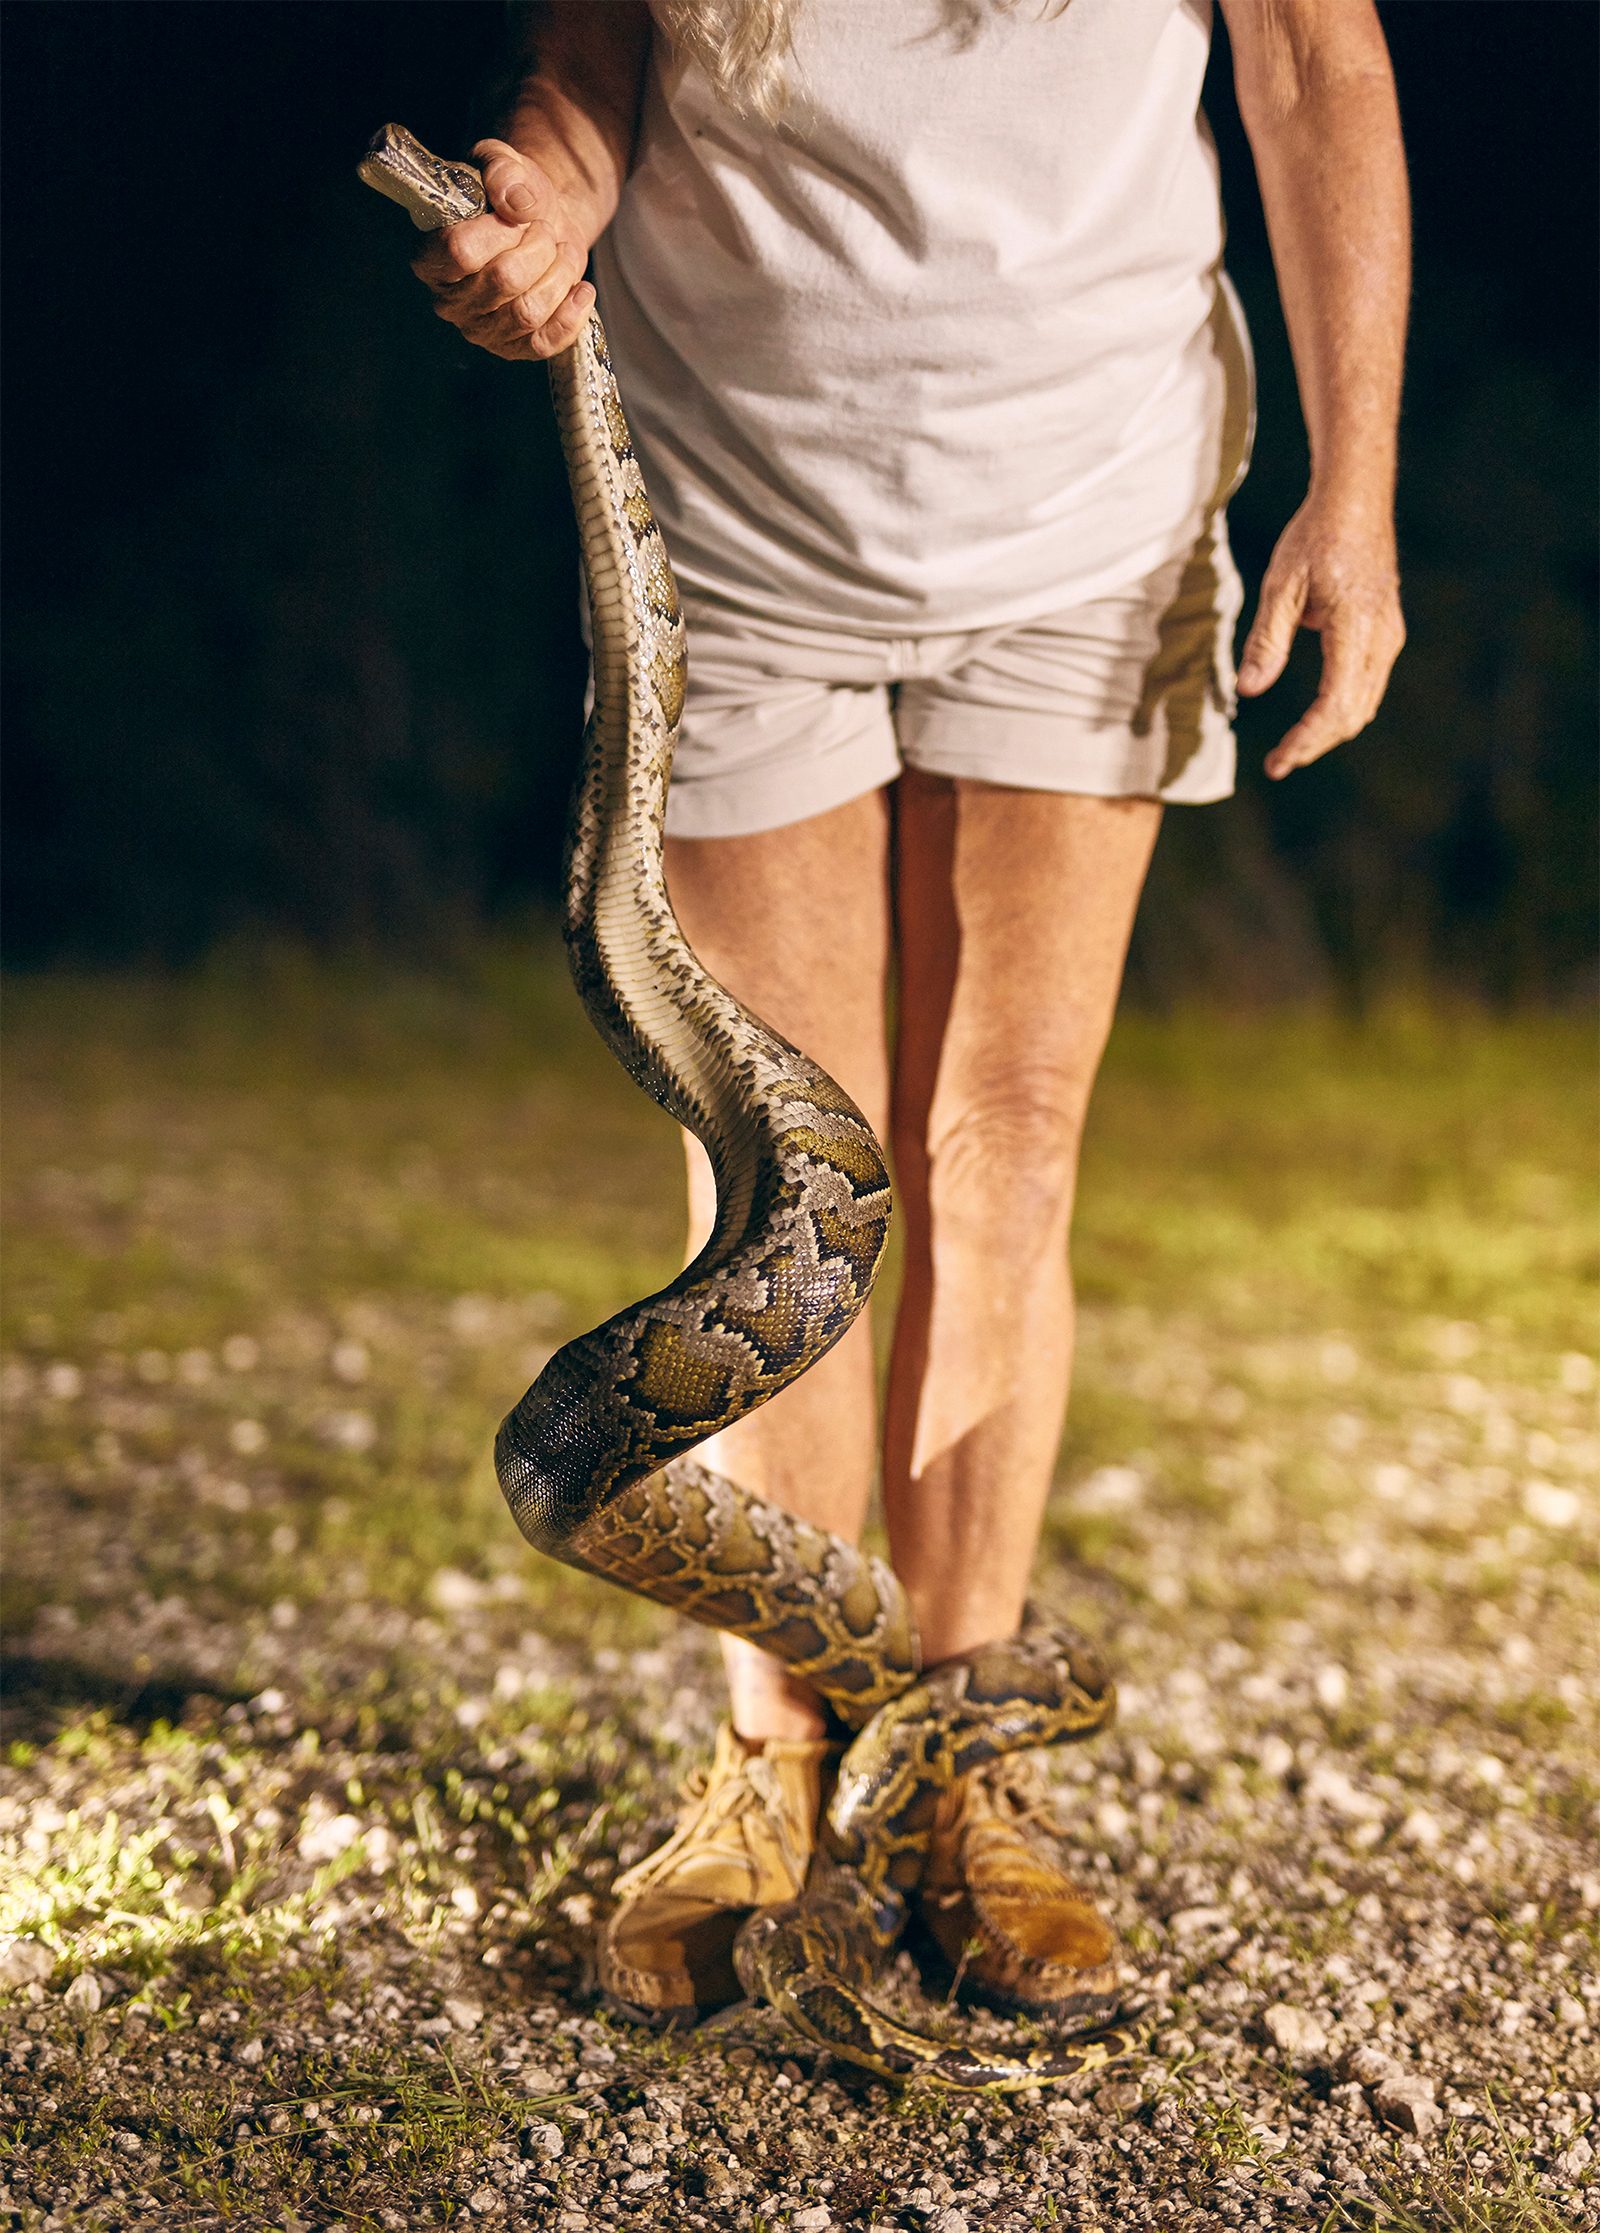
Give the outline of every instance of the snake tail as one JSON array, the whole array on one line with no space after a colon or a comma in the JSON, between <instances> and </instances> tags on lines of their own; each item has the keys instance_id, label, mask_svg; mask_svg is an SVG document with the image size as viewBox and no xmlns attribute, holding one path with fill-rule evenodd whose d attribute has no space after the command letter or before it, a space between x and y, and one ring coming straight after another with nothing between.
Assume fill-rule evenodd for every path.
<instances>
[{"instance_id":1,"label":"snake tail","mask_svg":"<svg viewBox=\"0 0 1600 2233\"><path fill-rule=\"evenodd\" d=\"M745 1991L776 2008L794 2031L871 2071L966 2090L998 2091L1065 2081L1132 2050L1141 2035L1129 2022L1106 2024L1017 2051L940 2038L897 2020L873 2000L874 1989L906 1919L906 1894L918 1881L939 1795L963 1774L1020 1750L1087 1739L1106 1727L1115 1710L1115 1689L1094 1645L1070 1627L1031 1625L1019 1636L947 1660L884 1706L846 1752L824 1824L823 1853L800 1900L759 1914L743 1929L734 1954Z\"/></svg>"},{"instance_id":2,"label":"snake tail","mask_svg":"<svg viewBox=\"0 0 1600 2233\"><path fill-rule=\"evenodd\" d=\"M1128 2054L1141 2044L1143 2028L1131 2020L1108 2023L1025 2048L987 2048L973 2041L940 2038L898 2020L871 1999L879 1965L863 1961L863 1951L891 1941L903 1918L898 1903L885 1910L848 1871L824 1865L815 1867L803 1900L761 1912L746 1925L735 1946L735 1964L748 1994L769 2004L790 2029L815 2045L879 2076L972 2092L1006 2091L1065 2082Z\"/></svg>"}]
</instances>

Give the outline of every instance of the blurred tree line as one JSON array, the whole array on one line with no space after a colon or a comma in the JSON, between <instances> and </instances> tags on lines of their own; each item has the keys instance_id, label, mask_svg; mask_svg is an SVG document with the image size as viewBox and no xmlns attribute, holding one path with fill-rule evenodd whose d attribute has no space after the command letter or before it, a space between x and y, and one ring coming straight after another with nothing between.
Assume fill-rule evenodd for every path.
<instances>
[{"instance_id":1,"label":"blurred tree line","mask_svg":"<svg viewBox=\"0 0 1600 2233\"><path fill-rule=\"evenodd\" d=\"M352 179L367 132L392 113L447 150L464 147L499 38L497 7L289 4L224 10L159 1L140 8L24 5L11 11L13 337L26 321L13 388L5 915L12 962L195 958L222 940L282 933L431 954L551 896L583 682L575 548L542 377L480 356L434 319L407 266L412 236L401 215ZM1589 111L1595 24L1591 10L1388 10L1418 187L1418 289L1404 441L1400 529L1410 641L1374 730L1280 787L1265 782L1259 761L1315 687L1316 643L1303 639L1286 685L1242 713L1240 795L1216 808L1170 812L1140 922L1131 982L1145 997L1347 995L1417 984L1503 999L1576 998L1590 983L1595 925L1595 455ZM1251 598L1277 533L1303 495L1305 458L1286 343L1221 37L1207 100L1223 158L1233 269L1257 340L1262 422L1254 468L1230 515ZM1480 164L1486 118L1499 120L1497 187L1522 201L1488 221ZM68 218L17 220L32 181L66 182ZM1546 86L1543 114L1518 108L1519 83Z\"/></svg>"}]
</instances>

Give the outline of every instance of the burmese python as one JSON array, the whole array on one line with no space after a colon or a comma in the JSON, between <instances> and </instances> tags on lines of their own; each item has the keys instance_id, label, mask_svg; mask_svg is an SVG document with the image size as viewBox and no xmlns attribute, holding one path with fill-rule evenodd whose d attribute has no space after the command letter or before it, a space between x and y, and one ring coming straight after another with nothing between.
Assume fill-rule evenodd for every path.
<instances>
[{"instance_id":1,"label":"burmese python","mask_svg":"<svg viewBox=\"0 0 1600 2233\"><path fill-rule=\"evenodd\" d=\"M708 1148L718 1186L715 1230L697 1259L667 1287L562 1348L502 1423L494 1448L498 1478L522 1533L542 1552L759 1644L808 1680L858 1736L845 1754L818 1861L802 1899L754 1918L736 1950L740 1981L804 2035L874 2072L990 2089L1070 2077L1130 2048L1132 2031L1108 2026L1019 2053L994 2053L913 2032L874 2006L868 1995L904 1921L940 1791L967 1769L1016 1750L1093 1735L1112 1714L1115 1692L1092 1646L1070 1630L1038 1628L947 1662L923 1678L906 1593L886 1565L690 1459L692 1449L796 1380L842 1336L867 1301L887 1237L891 1190L881 1151L867 1120L831 1078L742 1007L695 960L670 910L662 864L663 813L686 677L676 586L631 446L598 316L548 369L577 519L592 622L595 691L567 844L565 932L576 987L591 1018L628 1073ZM393 125L373 140L360 175L429 230L483 212L482 180L471 166L443 163Z\"/></svg>"}]
</instances>

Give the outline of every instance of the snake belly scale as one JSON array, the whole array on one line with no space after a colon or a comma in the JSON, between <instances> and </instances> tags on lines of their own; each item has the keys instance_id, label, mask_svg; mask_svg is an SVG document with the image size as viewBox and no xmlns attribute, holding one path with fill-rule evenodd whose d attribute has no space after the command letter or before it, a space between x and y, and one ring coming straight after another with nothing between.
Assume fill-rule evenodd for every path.
<instances>
[{"instance_id":1,"label":"snake belly scale","mask_svg":"<svg viewBox=\"0 0 1600 2233\"><path fill-rule=\"evenodd\" d=\"M891 1190L882 1152L866 1119L829 1075L740 1005L695 959L672 913L663 870L663 817L687 669L675 581L636 460L598 316L548 369L577 521L591 615L595 690L568 835L564 928L573 977L588 1014L628 1074L706 1146L717 1184L717 1220L704 1250L673 1282L562 1348L503 1421L494 1447L497 1475L519 1529L543 1553L760 1645L808 1680L852 1731L814 1870L802 1897L747 1924L735 1955L742 1983L796 2031L877 2074L992 2090L1067 2078L1129 2050L1137 2034L1123 2023L1008 2052L938 2037L897 2021L872 1998L917 1879L938 1796L957 1775L1011 1751L1090 1736L1111 1717L1115 1692L1092 1646L1070 1629L1035 1627L923 1673L905 1590L883 1562L763 1500L691 1456L697 1446L795 1381L841 1338L866 1304L887 1240ZM482 180L469 165L444 163L393 124L375 137L359 173L428 230L483 212Z\"/></svg>"}]
</instances>

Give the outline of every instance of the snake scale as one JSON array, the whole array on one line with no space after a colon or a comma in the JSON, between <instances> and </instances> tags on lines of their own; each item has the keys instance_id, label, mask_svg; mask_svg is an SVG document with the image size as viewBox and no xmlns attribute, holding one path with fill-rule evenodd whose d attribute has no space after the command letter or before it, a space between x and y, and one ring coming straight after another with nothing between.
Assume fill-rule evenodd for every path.
<instances>
[{"instance_id":1,"label":"snake scale","mask_svg":"<svg viewBox=\"0 0 1600 2233\"><path fill-rule=\"evenodd\" d=\"M629 1075L705 1144L716 1176L718 1215L705 1249L671 1284L562 1347L500 1425L496 1474L521 1532L543 1553L760 1645L812 1684L853 1732L803 1896L751 1919L735 1951L740 1981L802 2035L877 2074L992 2090L1066 2079L1128 2050L1136 2034L1113 2025L1005 2053L921 2033L893 2019L871 1996L906 1917L940 1792L965 1771L1014 1751L1091 1736L1112 1714L1115 1691L1092 1645L1069 1629L1035 1627L922 1672L907 1596L887 1565L749 1492L692 1458L694 1447L790 1385L838 1341L867 1302L888 1234L891 1189L881 1150L866 1119L829 1075L736 1002L698 963L674 920L663 873L662 819L686 677L684 634L673 577L631 443L598 316L548 366L577 521L592 624L595 690L568 837L564 928L575 983L588 1014ZM359 174L430 230L483 212L486 197L475 169L441 161L392 124L374 138Z\"/></svg>"}]
</instances>

